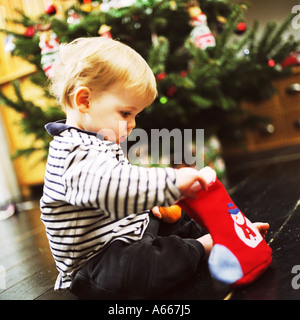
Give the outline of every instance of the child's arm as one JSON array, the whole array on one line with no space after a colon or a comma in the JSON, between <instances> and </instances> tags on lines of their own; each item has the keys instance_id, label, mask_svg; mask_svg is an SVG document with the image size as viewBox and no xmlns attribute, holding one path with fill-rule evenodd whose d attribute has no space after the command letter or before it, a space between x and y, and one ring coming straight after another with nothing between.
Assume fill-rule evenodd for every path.
<instances>
[{"instance_id":1,"label":"child's arm","mask_svg":"<svg viewBox=\"0 0 300 320\"><path fill-rule=\"evenodd\" d=\"M82 146L78 146L74 151L70 153L66 159L65 166L65 170L62 176L65 193L65 199L69 203L80 208L87 208L91 207L101 209L105 214L113 219L120 219L133 213L141 213L152 208L155 205L167 206L172 204L181 197L181 193L176 185L177 177L177 170L170 168L146 168L127 164L123 164L114 157L110 153Z\"/></svg>"},{"instance_id":2,"label":"child's arm","mask_svg":"<svg viewBox=\"0 0 300 320\"><path fill-rule=\"evenodd\" d=\"M67 160L66 169L63 175L63 181L66 192L66 200L74 206L99 208L114 219L120 219L132 213L140 213L150 209L156 205L163 206L169 206L179 199L181 196L192 197L196 195L197 191L207 185L207 180L203 172L190 168L175 169L169 168L146 168L137 166L122 164L116 159L103 152L99 152L99 150L78 147L74 152L71 152Z\"/></svg>"}]
</instances>

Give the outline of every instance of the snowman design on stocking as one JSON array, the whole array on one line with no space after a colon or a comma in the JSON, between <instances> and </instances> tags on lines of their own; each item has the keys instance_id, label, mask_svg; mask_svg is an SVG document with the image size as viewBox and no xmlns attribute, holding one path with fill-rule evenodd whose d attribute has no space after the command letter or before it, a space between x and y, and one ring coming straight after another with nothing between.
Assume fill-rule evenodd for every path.
<instances>
[{"instance_id":1,"label":"snowman design on stocking","mask_svg":"<svg viewBox=\"0 0 300 320\"><path fill-rule=\"evenodd\" d=\"M235 208L233 203L229 203L228 206L228 211L232 218L234 222L234 225L236 233L241 240L247 245L252 248L255 248L263 239L261 235L257 229L253 225L240 211L236 206Z\"/></svg>"},{"instance_id":2,"label":"snowman design on stocking","mask_svg":"<svg viewBox=\"0 0 300 320\"><path fill-rule=\"evenodd\" d=\"M261 275L268 267L272 260L272 251L255 226L244 215L236 206L230 197L222 183L217 178L209 184L206 190L200 190L195 198L185 198L179 201L178 203L186 213L200 225L204 227L212 236L213 246L208 259L208 265L212 277L222 282L232 286L236 286L245 285L253 281ZM207 168L203 168L203 174L211 172Z\"/></svg>"}]
</instances>

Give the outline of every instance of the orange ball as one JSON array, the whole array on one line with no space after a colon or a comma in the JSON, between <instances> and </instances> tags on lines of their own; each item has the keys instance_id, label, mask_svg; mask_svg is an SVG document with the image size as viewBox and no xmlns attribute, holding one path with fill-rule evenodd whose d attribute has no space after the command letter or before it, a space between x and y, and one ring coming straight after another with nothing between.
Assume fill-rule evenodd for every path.
<instances>
[{"instance_id":1,"label":"orange ball","mask_svg":"<svg viewBox=\"0 0 300 320\"><path fill-rule=\"evenodd\" d=\"M180 219L181 215L181 207L180 207L177 205L173 205L169 207L159 207L159 210L162 216L162 220L166 222L167 223L174 223L178 220Z\"/></svg>"}]
</instances>

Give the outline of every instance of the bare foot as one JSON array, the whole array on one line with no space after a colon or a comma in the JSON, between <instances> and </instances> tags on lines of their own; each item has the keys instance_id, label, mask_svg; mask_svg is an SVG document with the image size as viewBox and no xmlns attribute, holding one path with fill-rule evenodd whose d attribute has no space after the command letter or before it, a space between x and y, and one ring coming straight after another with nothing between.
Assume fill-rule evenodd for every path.
<instances>
[{"instance_id":1,"label":"bare foot","mask_svg":"<svg viewBox=\"0 0 300 320\"><path fill-rule=\"evenodd\" d=\"M211 251L213 246L213 242L212 238L210 234L207 234L197 239L203 246L205 251L205 259L208 258L209 255Z\"/></svg>"},{"instance_id":2,"label":"bare foot","mask_svg":"<svg viewBox=\"0 0 300 320\"><path fill-rule=\"evenodd\" d=\"M210 234L207 234L197 239L203 246L205 250L205 257L206 259L209 255L211 251L213 246L213 242L212 238ZM262 236L264 239L266 235L269 228L269 224L268 223L258 222L253 223L253 224L258 230Z\"/></svg>"},{"instance_id":3,"label":"bare foot","mask_svg":"<svg viewBox=\"0 0 300 320\"><path fill-rule=\"evenodd\" d=\"M258 229L258 230L262 236L264 239L266 235L269 228L269 224L267 223L260 222L256 222L252 224Z\"/></svg>"}]
</instances>

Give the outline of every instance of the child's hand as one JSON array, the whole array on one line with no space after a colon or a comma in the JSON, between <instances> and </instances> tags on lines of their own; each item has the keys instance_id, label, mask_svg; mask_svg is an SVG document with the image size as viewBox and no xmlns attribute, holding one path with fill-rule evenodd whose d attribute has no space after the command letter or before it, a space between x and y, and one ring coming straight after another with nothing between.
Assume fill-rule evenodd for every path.
<instances>
[{"instance_id":1,"label":"child's hand","mask_svg":"<svg viewBox=\"0 0 300 320\"><path fill-rule=\"evenodd\" d=\"M151 210L154 216L159 219L162 219L162 214L161 214L158 206L156 206L151 209L153 210Z\"/></svg>"},{"instance_id":2,"label":"child's hand","mask_svg":"<svg viewBox=\"0 0 300 320\"><path fill-rule=\"evenodd\" d=\"M184 168L178 169L177 178L178 176L177 184L176 184L183 196L187 197L191 197L195 198L197 193L202 189L207 189L208 186L216 180L216 171L211 168L207 166L201 169L200 171L192 168ZM163 217L158 206L152 207L152 212L155 217L159 219Z\"/></svg>"},{"instance_id":3,"label":"child's hand","mask_svg":"<svg viewBox=\"0 0 300 320\"><path fill-rule=\"evenodd\" d=\"M208 186L216 180L216 171L211 168L207 166L199 171L195 169L191 168L184 168L178 169L177 176L178 177L176 185L180 191L183 196L188 197L195 198L198 192L202 189L206 190Z\"/></svg>"}]
</instances>

